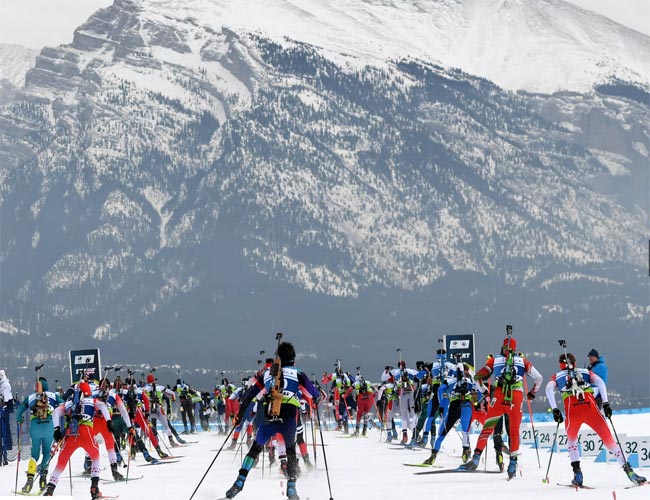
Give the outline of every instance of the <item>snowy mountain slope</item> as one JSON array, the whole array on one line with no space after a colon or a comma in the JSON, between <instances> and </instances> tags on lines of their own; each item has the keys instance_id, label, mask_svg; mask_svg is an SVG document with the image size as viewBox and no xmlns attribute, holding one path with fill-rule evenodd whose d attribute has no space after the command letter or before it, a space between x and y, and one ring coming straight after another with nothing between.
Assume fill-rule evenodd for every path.
<instances>
[{"instance_id":1,"label":"snowy mountain slope","mask_svg":"<svg viewBox=\"0 0 650 500\"><path fill-rule=\"evenodd\" d=\"M132 337L137 344L184 334L175 351L156 350L158 356L212 357L203 347L207 336L224 336L223 348L236 341L222 332L259 332L289 324L332 349L348 341L349 328L390 341L396 330L414 341L424 331L478 330L495 321L520 322L530 341L542 343L545 331L570 328L578 334L598 330L604 346L614 341L604 333L615 329L632 342L648 342L641 334L650 316L645 280L648 168L647 105L642 101L598 93L541 95L507 92L483 79L409 58L362 68L347 65L352 59L294 40L273 41L261 35L212 26L135 1L119 0L77 29L72 45L42 49L22 88L0 100L0 191L2 294L19 305L0 311L9 330L47 335L42 322L24 320L15 311L29 311L30 318L45 316L97 343ZM21 339L13 336L11 352L21 352Z\"/></svg>"},{"instance_id":2,"label":"snowy mountain slope","mask_svg":"<svg viewBox=\"0 0 650 500\"><path fill-rule=\"evenodd\" d=\"M14 44L0 44L0 80L5 79L9 80L14 85L20 87L24 84L25 75L30 68L33 67L38 51L29 48Z\"/></svg>"},{"instance_id":3,"label":"snowy mountain slope","mask_svg":"<svg viewBox=\"0 0 650 500\"><path fill-rule=\"evenodd\" d=\"M153 0L143 3L147 16L196 17L203 24L228 27L236 31L254 31L278 41L288 38L321 47L323 54L338 62L343 54L352 56L347 62L355 66L370 64L382 66L390 59L412 57L454 68L489 79L506 89L551 92L561 90L588 91L595 85L615 76L647 86L650 82L650 38L596 14L559 0L243 0L235 2L224 0L187 0L181 1Z\"/></svg>"}]
</instances>

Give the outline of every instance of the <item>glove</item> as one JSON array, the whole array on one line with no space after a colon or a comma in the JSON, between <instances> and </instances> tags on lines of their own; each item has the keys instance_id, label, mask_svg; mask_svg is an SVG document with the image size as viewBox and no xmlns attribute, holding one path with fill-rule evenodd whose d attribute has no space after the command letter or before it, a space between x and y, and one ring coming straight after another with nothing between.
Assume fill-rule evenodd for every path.
<instances>
[{"instance_id":1,"label":"glove","mask_svg":"<svg viewBox=\"0 0 650 500\"><path fill-rule=\"evenodd\" d=\"M603 403L603 412L606 418L611 418L612 414L612 410L610 404L608 403Z\"/></svg>"},{"instance_id":2,"label":"glove","mask_svg":"<svg viewBox=\"0 0 650 500\"><path fill-rule=\"evenodd\" d=\"M532 390L527 393L527 398L530 402L531 401L535 399L535 392Z\"/></svg>"},{"instance_id":3,"label":"glove","mask_svg":"<svg viewBox=\"0 0 650 500\"><path fill-rule=\"evenodd\" d=\"M147 411L146 410L144 414L145 420L149 421L147 420L149 420L149 415L151 414Z\"/></svg>"},{"instance_id":4,"label":"glove","mask_svg":"<svg viewBox=\"0 0 650 500\"><path fill-rule=\"evenodd\" d=\"M558 424L563 422L564 420L563 416L559 408L554 408L552 414L553 412L553 417L555 422L558 423Z\"/></svg>"},{"instance_id":5,"label":"glove","mask_svg":"<svg viewBox=\"0 0 650 500\"><path fill-rule=\"evenodd\" d=\"M129 427L127 431L129 435L134 437L136 436L136 432L134 427L132 426L130 427Z\"/></svg>"},{"instance_id":6,"label":"glove","mask_svg":"<svg viewBox=\"0 0 650 500\"><path fill-rule=\"evenodd\" d=\"M54 428L54 432L53 435L55 441L61 441L64 437L63 433L61 431L60 426L59 428L58 426Z\"/></svg>"},{"instance_id":7,"label":"glove","mask_svg":"<svg viewBox=\"0 0 650 500\"><path fill-rule=\"evenodd\" d=\"M108 431L112 434L114 434L114 426L112 420L108 420L107 423L107 427Z\"/></svg>"}]
</instances>

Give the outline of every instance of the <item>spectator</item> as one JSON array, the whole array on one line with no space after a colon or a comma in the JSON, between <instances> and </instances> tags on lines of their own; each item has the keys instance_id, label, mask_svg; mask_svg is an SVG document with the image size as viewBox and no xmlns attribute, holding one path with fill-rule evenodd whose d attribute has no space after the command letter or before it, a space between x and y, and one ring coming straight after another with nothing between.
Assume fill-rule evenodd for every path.
<instances>
[{"instance_id":1,"label":"spectator","mask_svg":"<svg viewBox=\"0 0 650 500\"><path fill-rule=\"evenodd\" d=\"M605 384L607 384L608 378L608 369L605 363L605 358L599 355L598 351L596 349L592 349L588 354L589 364L587 368L601 378ZM598 407L602 410L602 398L600 394L598 394L598 390L599 389L595 388L594 393Z\"/></svg>"},{"instance_id":2,"label":"spectator","mask_svg":"<svg viewBox=\"0 0 650 500\"><path fill-rule=\"evenodd\" d=\"M2 451L2 455L0 457L1 462L0 465L7 465L7 452L13 447L11 430L10 427L10 416L13 412L14 405L12 389L4 370L0 370L0 405L3 411L0 413L2 421L0 423L0 438L0 451Z\"/></svg>"}]
</instances>

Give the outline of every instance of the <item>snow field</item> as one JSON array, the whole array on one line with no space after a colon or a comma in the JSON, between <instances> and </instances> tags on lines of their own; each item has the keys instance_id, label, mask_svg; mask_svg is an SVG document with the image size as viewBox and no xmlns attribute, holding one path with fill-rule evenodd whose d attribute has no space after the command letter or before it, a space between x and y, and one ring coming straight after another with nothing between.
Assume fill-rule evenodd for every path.
<instances>
[{"instance_id":1,"label":"snow field","mask_svg":"<svg viewBox=\"0 0 650 500\"><path fill-rule=\"evenodd\" d=\"M379 499L383 500L430 499L461 494L468 498L476 498L492 492L502 498L574 499L578 498L622 500L648 498L648 487L624 489L631 484L616 463L595 463L592 457L583 458L582 465L586 484L597 489L576 491L571 488L556 487L556 482L569 483L573 477L567 452L554 453L549 475L550 484L542 483L549 456L548 449L540 449L542 469L538 468L535 449L523 444L519 464L520 474L515 480L508 482L505 474L453 474L416 476L412 473L428 469L405 467L402 463L420 463L428 456L430 450L389 449L396 447L379 441L379 431L373 428L366 438L348 438L340 431L323 431L333 500ZM127 484L104 484L101 488L105 495L120 495L120 500L137 500L147 498L159 500L188 500L224 440L224 436L211 431L188 436L196 444L172 450L182 457L177 463L140 467L145 463L140 454L131 464L130 477L144 476L144 478ZM224 448L194 498L198 500L213 500L221 498L235 479L246 445L237 453ZM265 456L265 470L262 474L261 461L250 473L245 489L236 497L242 500L283 500L286 481L279 475L277 463L271 469ZM303 500L329 499L329 495L322 451L319 446L316 459L317 469L300 477L297 484L298 493ZM650 413L631 415L615 415L614 420L618 434L644 435L650 425ZM457 434L453 431L447 438L436 462L444 468L460 465L461 443ZM0 468L0 493L9 496L14 484L16 469L14 464ZM89 499L89 479L73 478L72 499ZM67 470L59 481L55 497L64 498L71 493ZM72 459L72 474L82 472L83 453L77 450ZM496 470L491 440L487 449L487 470ZM101 478L110 479L107 456L103 450ZM311 428L308 424L306 431L310 457L314 461ZM27 461L20 463L19 488L24 484ZM636 470L650 477L650 469ZM479 435L472 434L472 446Z\"/></svg>"}]
</instances>

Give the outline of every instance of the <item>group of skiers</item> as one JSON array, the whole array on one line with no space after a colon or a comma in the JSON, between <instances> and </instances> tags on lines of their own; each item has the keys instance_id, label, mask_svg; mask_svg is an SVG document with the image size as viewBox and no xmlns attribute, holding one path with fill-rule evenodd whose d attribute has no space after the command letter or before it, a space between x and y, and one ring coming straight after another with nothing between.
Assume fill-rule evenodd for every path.
<instances>
[{"instance_id":1,"label":"group of skiers","mask_svg":"<svg viewBox=\"0 0 650 500\"><path fill-rule=\"evenodd\" d=\"M348 432L348 419L362 401L364 409L358 412L354 434L359 434L359 416L367 417L367 394L375 394L371 402L382 425L386 430L388 443L398 438L393 417L399 414L402 433L401 444L407 446L426 446L431 434L431 454L421 465L426 466L434 464L444 439L459 420L463 448L462 463L456 470L470 472L476 470L489 438L494 433L495 457L500 471L506 470L509 479L516 478L524 402L533 400L543 383L543 377L526 356L517 350L517 343L509 325L499 355L488 355L485 365L474 373L471 367L457 360L448 359L444 349L438 349L433 363L418 362L416 369L409 368L401 358L396 369L386 365L379 385L368 385L363 378L341 370L339 361L335 372L323 374L322 382L331 384L330 396L338 429ZM646 479L636 473L625 459L619 444L613 437L606 420L611 418L612 412L603 378L597 373L607 376L606 366L596 350L589 352L590 369L577 368L574 354L564 352L559 359L559 371L550 377L545 390L555 421L559 424L566 421L569 453L574 474L572 486L583 487L583 479L579 458L578 433L582 423L590 426L600 437L610 453L615 457L630 481L637 485L645 483ZM470 425L475 421L483 426L472 453L470 442ZM564 405L564 414L556 405L555 390L560 392ZM509 447L503 445L502 430L508 431ZM506 467L503 458L504 450L510 457ZM441 420L436 433L435 419L438 414ZM359 392L358 378L366 389ZM527 377L532 378L532 385L528 387ZM365 420L362 435L367 431Z\"/></svg>"},{"instance_id":2,"label":"group of skiers","mask_svg":"<svg viewBox=\"0 0 650 500\"><path fill-rule=\"evenodd\" d=\"M174 387L158 384L153 372L139 385L132 376L92 381L85 377L65 391L50 391L46 379L39 376L35 392L15 403L5 371L0 370L1 420L4 440L11 439L9 415L15 412L15 422L20 426L29 417L32 449L22 493L31 493L37 475L38 486L44 496L51 496L72 453L80 447L86 452L85 473L91 478L91 499L102 498L99 489L100 452L95 436L102 435L114 480L125 479L117 467L125 462L122 453L129 443L129 460L138 450L150 464L170 457L160 447L159 425L171 448L186 443L168 420L174 400L178 405L185 433L196 432L196 419L208 431L210 415L216 415L233 450L244 435L249 448L226 498L233 498L243 489L249 473L266 448L273 463L277 449L282 473L287 477L286 494L290 500L298 500L296 482L300 473L296 444L307 469L312 468L304 437L304 418L316 415L320 427L319 404L328 400L338 429L353 436L365 436L376 420L390 443L397 439L394 416L400 416L403 446L425 446L431 442L431 453L421 466L433 466L446 436L460 420L463 459L456 471L476 471L482 454L492 433L499 471L507 471L508 479L516 478L524 402L533 400L542 386L543 376L519 350L509 326L497 356L490 355L478 371L457 359L449 359L443 347L437 350L433 362L418 362L414 370L400 358L395 369L387 364L377 385L366 380L357 367L356 375L343 371L338 360L334 372L322 374L326 391L295 365L296 350L290 342L279 342L275 358L267 358L263 367L238 388L225 379L212 392L196 391L179 378ZM555 423L565 422L574 487L583 487L577 435L583 423L593 428L616 459L630 481L639 486L647 481L632 469L607 424L612 415L604 379L596 373L606 368L595 349L589 353L593 369L577 368L575 356L565 351L559 358L559 370L548 379L545 390ZM470 425L477 420L483 427L472 452L470 440ZM152 458L143 441L148 439L160 458ZM564 412L556 405L556 390L562 397ZM48 478L49 463L58 453L58 460ZM502 431L509 433L508 447L503 445ZM503 460L504 452L510 457L507 467ZM11 449L12 442L2 444L4 450Z\"/></svg>"}]
</instances>

